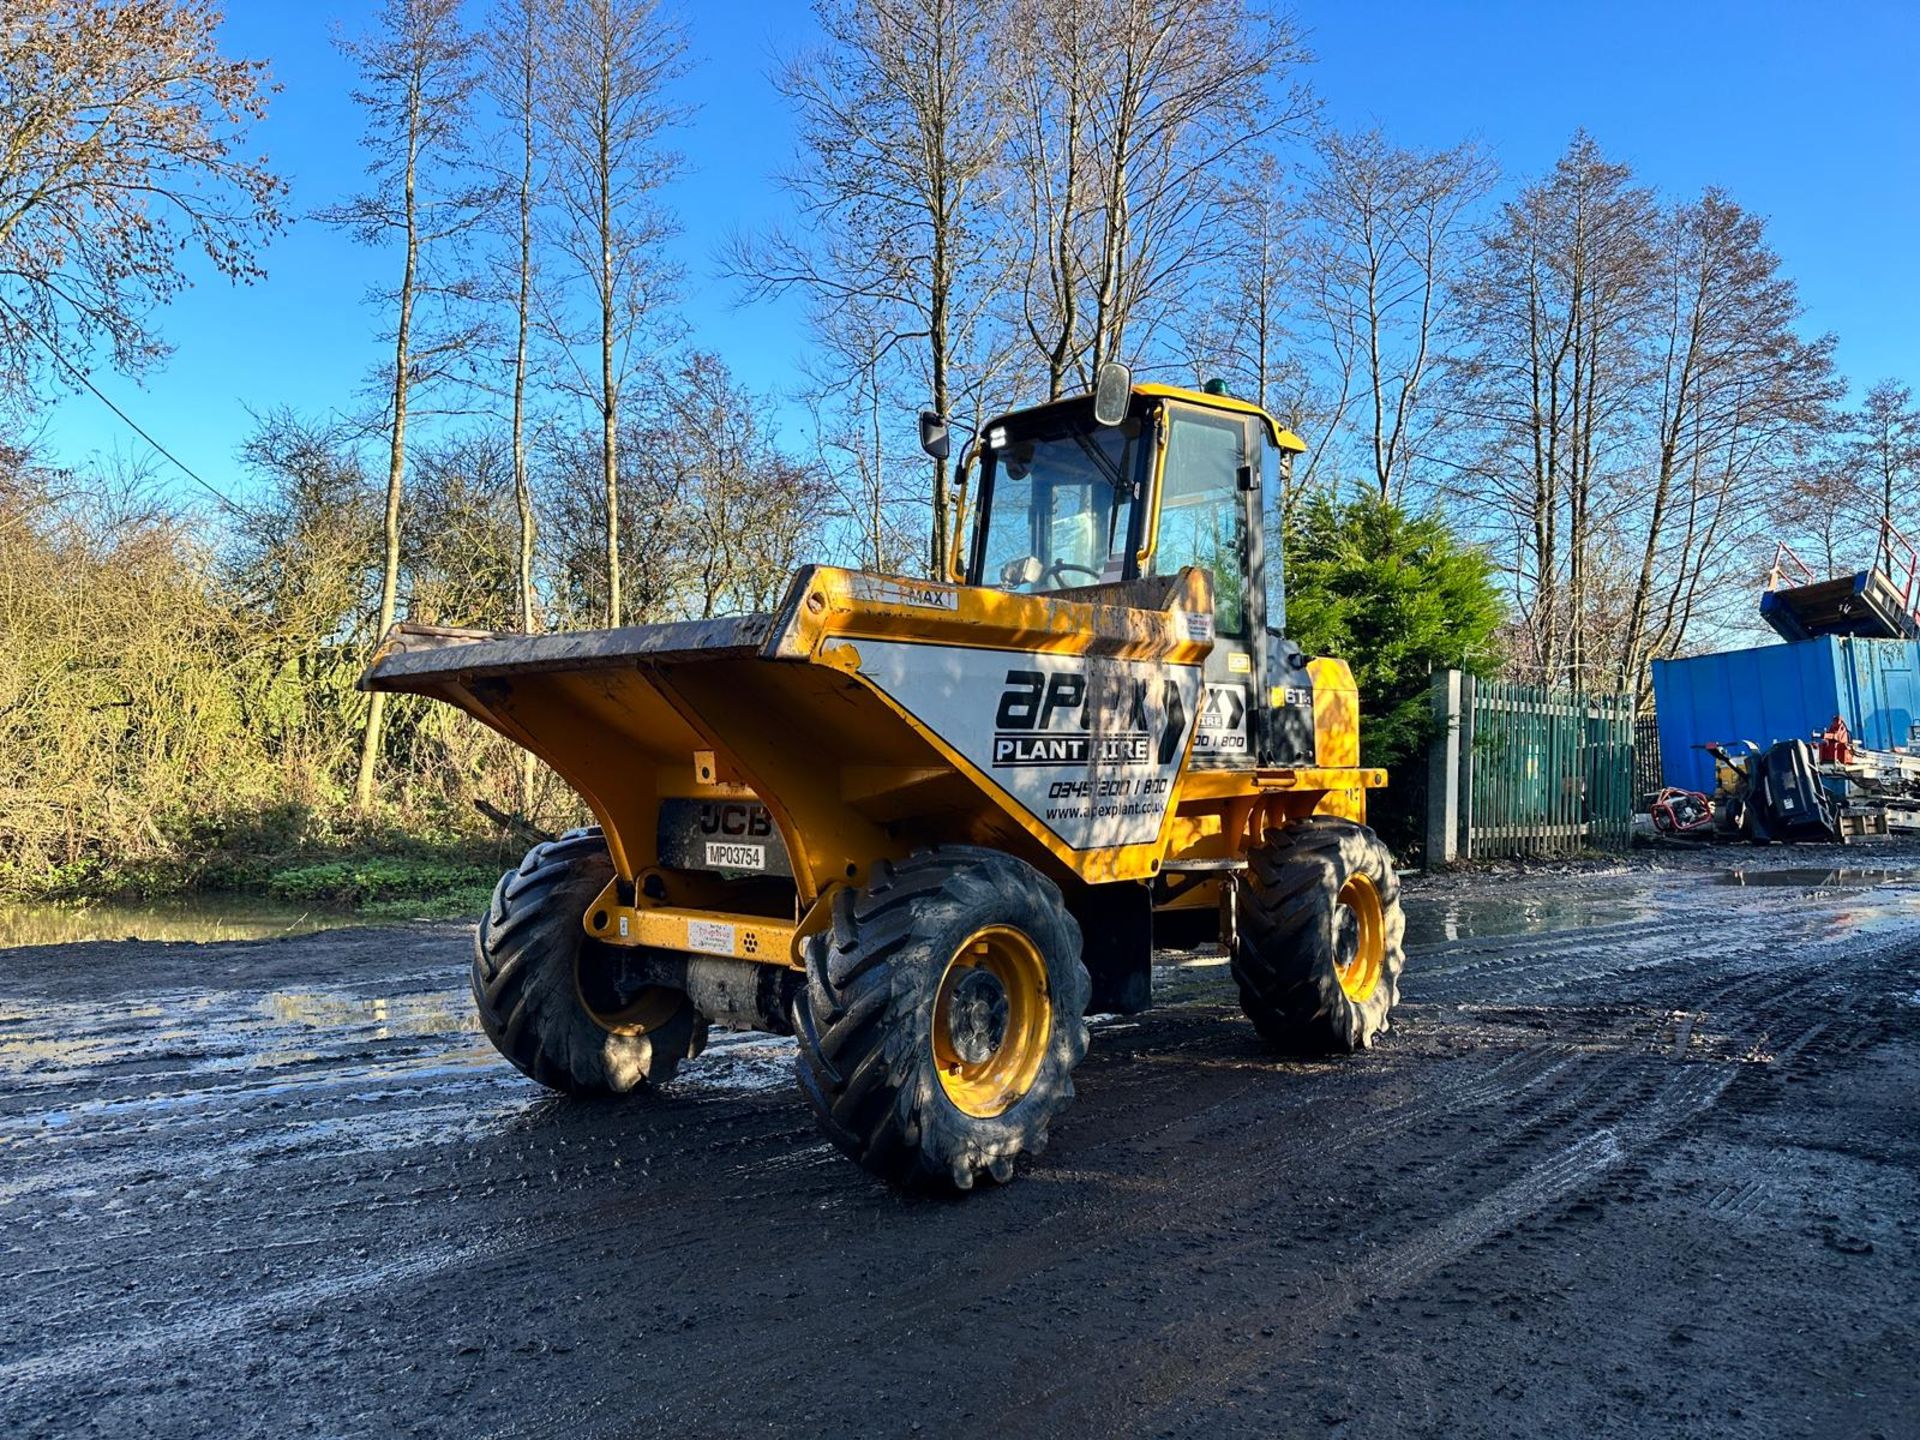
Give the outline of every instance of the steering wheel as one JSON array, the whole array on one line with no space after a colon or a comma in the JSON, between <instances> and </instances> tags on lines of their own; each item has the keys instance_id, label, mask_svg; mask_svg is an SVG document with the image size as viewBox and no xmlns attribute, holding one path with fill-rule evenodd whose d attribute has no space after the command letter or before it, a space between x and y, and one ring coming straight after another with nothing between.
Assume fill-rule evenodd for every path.
<instances>
[{"instance_id":1,"label":"steering wheel","mask_svg":"<svg viewBox=\"0 0 1920 1440\"><path fill-rule=\"evenodd\" d=\"M1102 572L1096 568L1056 559L1046 572L1051 577L1064 578L1065 571L1077 571L1091 577L1097 583L1102 579Z\"/></svg>"}]
</instances>

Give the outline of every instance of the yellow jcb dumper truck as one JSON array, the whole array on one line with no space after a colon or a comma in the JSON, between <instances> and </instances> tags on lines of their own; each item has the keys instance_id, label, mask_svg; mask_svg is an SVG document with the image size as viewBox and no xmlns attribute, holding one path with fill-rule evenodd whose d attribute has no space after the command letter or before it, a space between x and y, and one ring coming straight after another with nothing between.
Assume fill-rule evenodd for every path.
<instances>
[{"instance_id":1,"label":"yellow jcb dumper truck","mask_svg":"<svg viewBox=\"0 0 1920 1440\"><path fill-rule=\"evenodd\" d=\"M1404 958L1395 867L1365 821L1365 792L1386 779L1360 763L1355 685L1343 660L1307 657L1285 638L1280 566L1263 555L1263 503L1302 444L1257 406L1220 394L1133 382L1123 366L1107 366L1093 393L1003 415L982 427L956 468L976 497L949 581L802 567L773 613L530 637L397 625L362 679L365 688L430 695L458 707L540 757L579 792L599 824L536 847L500 884L478 928L471 982L484 1029L507 1059L537 1081L570 1094L625 1093L665 1081L702 1051L711 1022L795 1036L799 1086L832 1142L874 1173L903 1186L966 1189L1041 1151L1088 1045L1087 1013L1132 1013L1149 1005L1155 940L1225 945L1244 1010L1267 1041L1292 1052L1354 1052L1386 1029ZM922 415L922 446L946 459L946 422Z\"/></svg>"}]
</instances>

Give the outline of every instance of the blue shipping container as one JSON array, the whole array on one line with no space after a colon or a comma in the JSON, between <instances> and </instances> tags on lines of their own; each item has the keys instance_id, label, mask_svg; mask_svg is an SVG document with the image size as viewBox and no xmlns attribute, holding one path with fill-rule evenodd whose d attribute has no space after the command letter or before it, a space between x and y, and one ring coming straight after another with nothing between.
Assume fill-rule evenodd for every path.
<instances>
[{"instance_id":1,"label":"blue shipping container","mask_svg":"<svg viewBox=\"0 0 1920 1440\"><path fill-rule=\"evenodd\" d=\"M1913 726L1920 720L1920 642L1824 636L1808 640L1652 663L1652 671L1664 783L1710 793L1714 786L1713 761L1699 746L1710 741L1752 740L1763 747L1782 739L1813 737L1837 714L1844 718L1857 744L1876 750L1914 744Z\"/></svg>"}]
</instances>

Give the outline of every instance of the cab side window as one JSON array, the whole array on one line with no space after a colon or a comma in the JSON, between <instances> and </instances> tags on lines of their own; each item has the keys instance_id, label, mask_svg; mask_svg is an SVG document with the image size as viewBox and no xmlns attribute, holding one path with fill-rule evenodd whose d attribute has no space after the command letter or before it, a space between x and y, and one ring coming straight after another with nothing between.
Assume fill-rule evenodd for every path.
<instances>
[{"instance_id":1,"label":"cab side window","mask_svg":"<svg viewBox=\"0 0 1920 1440\"><path fill-rule=\"evenodd\" d=\"M1151 573L1167 575L1187 565L1203 566L1213 573L1217 634L1238 639L1246 635L1245 576L1246 535L1243 504L1237 476L1248 462L1248 423L1238 416L1170 406L1168 438L1161 486L1158 536Z\"/></svg>"},{"instance_id":2,"label":"cab side window","mask_svg":"<svg viewBox=\"0 0 1920 1440\"><path fill-rule=\"evenodd\" d=\"M1284 455L1268 433L1261 426L1262 490L1263 504L1274 508L1267 512L1271 518L1264 535L1264 573L1266 584L1266 624L1273 632L1285 634L1287 625L1285 577L1283 506L1284 492L1283 479Z\"/></svg>"}]
</instances>

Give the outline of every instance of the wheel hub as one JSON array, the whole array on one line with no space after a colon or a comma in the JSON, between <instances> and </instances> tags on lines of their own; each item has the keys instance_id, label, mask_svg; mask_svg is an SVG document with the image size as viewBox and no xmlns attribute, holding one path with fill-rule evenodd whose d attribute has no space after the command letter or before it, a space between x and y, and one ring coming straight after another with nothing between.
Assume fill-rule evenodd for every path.
<instances>
[{"instance_id":1,"label":"wheel hub","mask_svg":"<svg viewBox=\"0 0 1920 1440\"><path fill-rule=\"evenodd\" d=\"M1009 1017L1009 999L1004 982L988 969L968 968L955 982L948 1007L948 1035L956 1058L964 1065L978 1065L988 1060L999 1048L1005 1038Z\"/></svg>"},{"instance_id":2,"label":"wheel hub","mask_svg":"<svg viewBox=\"0 0 1920 1440\"><path fill-rule=\"evenodd\" d=\"M1352 908L1344 904L1339 907L1337 915L1335 941L1336 963L1340 969L1347 970L1352 967L1358 955L1361 942L1361 928L1358 918Z\"/></svg>"},{"instance_id":3,"label":"wheel hub","mask_svg":"<svg viewBox=\"0 0 1920 1440\"><path fill-rule=\"evenodd\" d=\"M989 1118L1004 1113L1029 1091L1045 1060L1052 1017L1045 962L1032 939L1011 925L988 925L968 936L957 948L941 973L935 998L930 1037L933 1063L942 1089L955 1107L972 1117Z\"/></svg>"}]
</instances>

